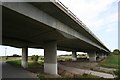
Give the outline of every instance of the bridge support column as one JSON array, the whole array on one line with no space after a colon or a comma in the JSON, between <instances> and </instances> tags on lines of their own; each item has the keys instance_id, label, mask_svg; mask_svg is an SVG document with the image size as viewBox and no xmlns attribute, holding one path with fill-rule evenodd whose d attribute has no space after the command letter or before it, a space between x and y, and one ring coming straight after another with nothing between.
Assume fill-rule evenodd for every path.
<instances>
[{"instance_id":1,"label":"bridge support column","mask_svg":"<svg viewBox=\"0 0 120 80\"><path fill-rule=\"evenodd\" d=\"M107 54L106 55L105 53L104 58L107 58Z\"/></svg>"},{"instance_id":2,"label":"bridge support column","mask_svg":"<svg viewBox=\"0 0 120 80\"><path fill-rule=\"evenodd\" d=\"M100 59L104 59L104 54L103 53L99 53L99 57Z\"/></svg>"},{"instance_id":3,"label":"bridge support column","mask_svg":"<svg viewBox=\"0 0 120 80\"><path fill-rule=\"evenodd\" d=\"M88 53L89 57L89 61L92 61L90 62L95 61L96 61L96 52L90 52Z\"/></svg>"},{"instance_id":4,"label":"bridge support column","mask_svg":"<svg viewBox=\"0 0 120 80\"><path fill-rule=\"evenodd\" d=\"M58 74L57 71L57 42L55 41L49 41L51 42L47 42L45 43L44 52L44 72L47 73L57 75Z\"/></svg>"},{"instance_id":5,"label":"bridge support column","mask_svg":"<svg viewBox=\"0 0 120 80\"><path fill-rule=\"evenodd\" d=\"M74 51L72 51L72 61L77 61L77 53Z\"/></svg>"},{"instance_id":6,"label":"bridge support column","mask_svg":"<svg viewBox=\"0 0 120 80\"><path fill-rule=\"evenodd\" d=\"M27 68L28 66L28 47L23 47L22 50L22 64L21 64L23 68Z\"/></svg>"}]
</instances>

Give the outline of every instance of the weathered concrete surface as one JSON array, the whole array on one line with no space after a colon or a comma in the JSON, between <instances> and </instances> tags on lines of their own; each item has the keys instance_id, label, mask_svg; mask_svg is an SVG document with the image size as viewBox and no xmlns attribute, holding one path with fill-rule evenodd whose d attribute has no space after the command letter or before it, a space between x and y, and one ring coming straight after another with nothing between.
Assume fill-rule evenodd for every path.
<instances>
[{"instance_id":1,"label":"weathered concrete surface","mask_svg":"<svg viewBox=\"0 0 120 80\"><path fill-rule=\"evenodd\" d=\"M23 47L22 50L22 66L23 68L27 68L28 66L28 47Z\"/></svg>"},{"instance_id":2,"label":"weathered concrete surface","mask_svg":"<svg viewBox=\"0 0 120 80\"><path fill-rule=\"evenodd\" d=\"M74 51L72 51L72 61L77 61L77 53Z\"/></svg>"},{"instance_id":3,"label":"weathered concrete surface","mask_svg":"<svg viewBox=\"0 0 120 80\"><path fill-rule=\"evenodd\" d=\"M89 61L96 61L96 52L94 51L90 51L92 52L88 52L89 57Z\"/></svg>"},{"instance_id":4,"label":"weathered concrete surface","mask_svg":"<svg viewBox=\"0 0 120 80\"><path fill-rule=\"evenodd\" d=\"M47 73L57 75L58 74L57 71L57 42L55 41L49 41L51 42L46 42L44 46L44 53L45 51L44 56L44 72Z\"/></svg>"},{"instance_id":5,"label":"weathered concrete surface","mask_svg":"<svg viewBox=\"0 0 120 80\"><path fill-rule=\"evenodd\" d=\"M73 21L70 17L66 19L67 23L61 21L64 21L53 16L51 16L50 12L47 12L43 10L43 8L46 6L47 8L51 7L58 10L61 15L60 19L62 16L69 16L65 14L64 15L62 10L61 10L52 3L44 3L46 4L39 3L32 3L33 4L25 3L17 3L13 2L15 3L3 3L4 7L5 5L3 12L4 14L3 19L4 17L4 22L3 27L4 25L3 32L3 44L8 45L16 46L17 47L26 46L24 45L31 47L43 47L43 44L41 44L45 41L53 40L57 40L58 44L58 49L67 50L86 51L94 50L95 51L99 51L101 50L105 52L109 52L109 50L100 42L88 32L86 30L85 31L81 25L77 26L79 25ZM15 34L13 34L11 33L16 33L16 31L13 31L17 28L15 27L18 26L17 29L19 29L19 33ZM68 25L68 21L70 24L72 21L73 25ZM11 26L11 30L7 29L10 28L7 26ZM11 14L15 16L6 16ZM49 10L49 9L47 10L53 12L53 10ZM56 12L53 13L57 16ZM41 6L42 6L43 7L42 10L41 10ZM9 20L13 22L8 22ZM6 32L11 34L8 34L6 34ZM70 44L68 43L72 43L72 45ZM39 4L42 5L39 6ZM18 21L18 22L16 21L17 19ZM17 42L18 41L20 42ZM12 42L14 43L11 43Z\"/></svg>"}]
</instances>

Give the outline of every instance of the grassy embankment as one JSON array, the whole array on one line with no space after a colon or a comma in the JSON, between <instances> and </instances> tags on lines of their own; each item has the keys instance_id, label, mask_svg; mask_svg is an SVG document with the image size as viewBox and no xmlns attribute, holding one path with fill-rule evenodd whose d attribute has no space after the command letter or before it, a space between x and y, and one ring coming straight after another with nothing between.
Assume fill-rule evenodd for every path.
<instances>
[{"instance_id":1,"label":"grassy embankment","mask_svg":"<svg viewBox=\"0 0 120 80\"><path fill-rule=\"evenodd\" d=\"M21 66L21 57L10 57L6 60L6 63L12 64L11 65L15 65L15 66L20 67ZM28 66L30 69L31 67L40 67L40 66L43 66L43 63L45 61L41 60L41 58L39 58L38 62L35 62L31 60L31 57L28 57ZM4 59L4 58L3 58ZM4 61L5 61L5 60Z\"/></svg>"},{"instance_id":2,"label":"grassy embankment","mask_svg":"<svg viewBox=\"0 0 120 80\"><path fill-rule=\"evenodd\" d=\"M120 56L120 55L115 55L112 54L109 56L104 60L99 63L100 66L108 68L113 68L118 69L120 58L119 56Z\"/></svg>"}]
</instances>

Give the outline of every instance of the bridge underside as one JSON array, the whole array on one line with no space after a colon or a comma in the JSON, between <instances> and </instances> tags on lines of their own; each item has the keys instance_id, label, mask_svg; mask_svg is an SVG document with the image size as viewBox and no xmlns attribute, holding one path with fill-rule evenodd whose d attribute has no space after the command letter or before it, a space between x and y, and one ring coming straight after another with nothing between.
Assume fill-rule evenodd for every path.
<instances>
[{"instance_id":1,"label":"bridge underside","mask_svg":"<svg viewBox=\"0 0 120 80\"><path fill-rule=\"evenodd\" d=\"M16 12L7 8L3 7L3 14L2 18L3 23L2 26L3 24L2 32L3 38L3 42L2 40L3 45L7 45L21 48L24 46L27 46L33 48L44 48L44 43L51 41L52 41L56 40L57 42L57 48L58 50L75 51L81 51L85 52L90 51L99 51L99 49L94 46L92 46L92 45L85 42L77 38L72 35L70 35L64 32L51 27L35 20L23 15Z\"/></svg>"}]
</instances>

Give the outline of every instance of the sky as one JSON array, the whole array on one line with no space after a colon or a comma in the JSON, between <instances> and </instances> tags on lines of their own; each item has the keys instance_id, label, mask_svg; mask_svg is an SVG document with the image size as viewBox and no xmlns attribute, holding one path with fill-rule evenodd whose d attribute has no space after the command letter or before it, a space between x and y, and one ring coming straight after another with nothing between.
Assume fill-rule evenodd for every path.
<instances>
[{"instance_id":1,"label":"sky","mask_svg":"<svg viewBox=\"0 0 120 80\"><path fill-rule=\"evenodd\" d=\"M119 0L60 0L67 8L68 6L68 9L72 11L83 23L87 25L87 26L100 40L106 47L112 51L112 50L117 49L118 49L118 4ZM4 56L5 54L5 48L7 48L6 53L6 55L10 55L15 54L21 55L22 51L21 49L11 47L7 46L0 46L0 56ZM38 55L44 55L44 50L40 49L29 49L29 55L37 54ZM58 54L63 54L63 53L67 54L71 54L71 52L65 52L67 51L61 52L63 51L58 51Z\"/></svg>"}]
</instances>

